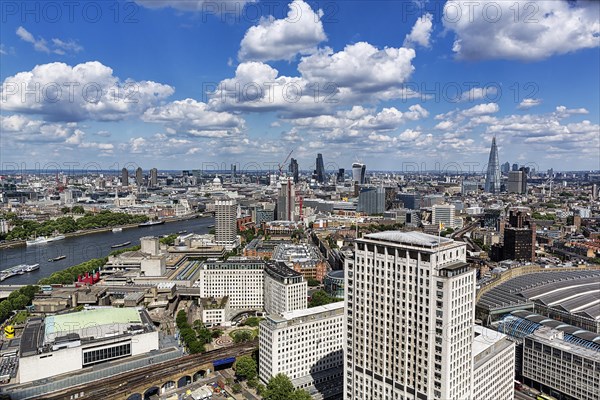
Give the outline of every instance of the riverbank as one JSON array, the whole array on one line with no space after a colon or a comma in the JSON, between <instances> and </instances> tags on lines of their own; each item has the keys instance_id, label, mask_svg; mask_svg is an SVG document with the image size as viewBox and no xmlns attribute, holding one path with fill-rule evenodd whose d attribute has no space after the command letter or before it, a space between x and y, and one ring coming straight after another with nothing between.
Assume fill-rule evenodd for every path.
<instances>
[{"instance_id":1,"label":"riverbank","mask_svg":"<svg viewBox=\"0 0 600 400\"><path fill-rule=\"evenodd\" d=\"M63 234L66 238L82 236L92 234L109 232L114 228L130 229L139 227L137 223L129 224L117 226L106 227L83 230L74 232L68 233ZM184 221L197 218L204 218L209 216L200 214L195 214L182 217L176 217L160 220L168 223ZM26 240L18 240L2 243L0 243L0 249L15 248L19 247L26 246Z\"/></svg>"}]
</instances>

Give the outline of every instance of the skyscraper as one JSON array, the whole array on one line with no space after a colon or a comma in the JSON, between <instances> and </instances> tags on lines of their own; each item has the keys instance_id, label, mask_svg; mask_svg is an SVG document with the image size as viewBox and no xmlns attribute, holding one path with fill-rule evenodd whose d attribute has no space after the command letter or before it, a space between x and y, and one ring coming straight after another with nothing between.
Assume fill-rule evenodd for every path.
<instances>
[{"instance_id":1,"label":"skyscraper","mask_svg":"<svg viewBox=\"0 0 600 400\"><path fill-rule=\"evenodd\" d=\"M297 160L293 158L292 157L290 163L289 167L289 171L293 177L293 181L296 185L299 181L299 169Z\"/></svg>"},{"instance_id":2,"label":"skyscraper","mask_svg":"<svg viewBox=\"0 0 600 400\"><path fill-rule=\"evenodd\" d=\"M295 186L293 182L292 178L286 178L280 180L280 186L277 201L277 220L290 221L295 221Z\"/></svg>"},{"instance_id":3,"label":"skyscraper","mask_svg":"<svg viewBox=\"0 0 600 400\"><path fill-rule=\"evenodd\" d=\"M143 171L141 167L137 167L135 177L136 181L136 185L139 186L143 186L144 177L143 175Z\"/></svg>"},{"instance_id":4,"label":"skyscraper","mask_svg":"<svg viewBox=\"0 0 600 400\"><path fill-rule=\"evenodd\" d=\"M356 185L357 184L361 185L365 183L366 165L361 163L356 162L352 164L352 169L353 181Z\"/></svg>"},{"instance_id":5,"label":"skyscraper","mask_svg":"<svg viewBox=\"0 0 600 400\"><path fill-rule=\"evenodd\" d=\"M504 174L508 174L510 170L510 166L511 167L509 162L505 162L501 167L501 172Z\"/></svg>"},{"instance_id":6,"label":"skyscraper","mask_svg":"<svg viewBox=\"0 0 600 400\"><path fill-rule=\"evenodd\" d=\"M491 147L487 169L486 177L485 182L485 192L492 193L499 193L500 191L501 178L499 161L496 140L495 136L494 136Z\"/></svg>"},{"instance_id":7,"label":"skyscraper","mask_svg":"<svg viewBox=\"0 0 600 400\"><path fill-rule=\"evenodd\" d=\"M515 164L512 164L512 171L518 171L519 169L519 165L517 163L513 163Z\"/></svg>"},{"instance_id":8,"label":"skyscraper","mask_svg":"<svg viewBox=\"0 0 600 400\"><path fill-rule=\"evenodd\" d=\"M150 185L151 187L155 187L158 186L158 172L156 168L152 168L150 171Z\"/></svg>"},{"instance_id":9,"label":"skyscraper","mask_svg":"<svg viewBox=\"0 0 600 400\"><path fill-rule=\"evenodd\" d=\"M418 232L387 231L367 235L355 242L355 258L346 262L346 324L344 400L412 399L471 399L474 388L473 373L473 353L475 292L475 270L466 264L466 244Z\"/></svg>"},{"instance_id":10,"label":"skyscraper","mask_svg":"<svg viewBox=\"0 0 600 400\"><path fill-rule=\"evenodd\" d=\"M121 172L121 180L122 186L128 186L129 178L129 173L127 169L128 168L123 168Z\"/></svg>"},{"instance_id":11,"label":"skyscraper","mask_svg":"<svg viewBox=\"0 0 600 400\"><path fill-rule=\"evenodd\" d=\"M509 193L526 194L527 192L527 175L526 171L523 166L519 171L510 171L509 173L508 186L507 190Z\"/></svg>"},{"instance_id":12,"label":"skyscraper","mask_svg":"<svg viewBox=\"0 0 600 400\"><path fill-rule=\"evenodd\" d=\"M231 250L237 246L237 232L236 225L237 205L236 200L230 199L226 200L216 200L215 205L215 242L219 245L225 246L227 251Z\"/></svg>"},{"instance_id":13,"label":"skyscraper","mask_svg":"<svg viewBox=\"0 0 600 400\"><path fill-rule=\"evenodd\" d=\"M336 181L339 183L343 183L345 178L345 169L343 168L339 168L338 171L337 178L336 176Z\"/></svg>"},{"instance_id":14,"label":"skyscraper","mask_svg":"<svg viewBox=\"0 0 600 400\"><path fill-rule=\"evenodd\" d=\"M381 214L385 211L385 189L380 186L376 187L363 187L360 189L357 207L357 211L366 215Z\"/></svg>"},{"instance_id":15,"label":"skyscraper","mask_svg":"<svg viewBox=\"0 0 600 400\"><path fill-rule=\"evenodd\" d=\"M325 171L323 158L321 153L318 153L316 161L316 178L317 182L322 183L324 182L325 178Z\"/></svg>"}]
</instances>

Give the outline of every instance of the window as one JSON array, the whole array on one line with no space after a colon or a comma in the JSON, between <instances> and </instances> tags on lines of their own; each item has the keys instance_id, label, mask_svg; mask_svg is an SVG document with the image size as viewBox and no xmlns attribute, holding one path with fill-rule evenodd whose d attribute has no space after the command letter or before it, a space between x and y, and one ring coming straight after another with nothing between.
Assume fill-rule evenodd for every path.
<instances>
[{"instance_id":1,"label":"window","mask_svg":"<svg viewBox=\"0 0 600 400\"><path fill-rule=\"evenodd\" d=\"M83 356L83 366L91 365L112 359L114 359L131 355L131 343L125 343L114 347L98 349L96 350L84 351Z\"/></svg>"}]
</instances>

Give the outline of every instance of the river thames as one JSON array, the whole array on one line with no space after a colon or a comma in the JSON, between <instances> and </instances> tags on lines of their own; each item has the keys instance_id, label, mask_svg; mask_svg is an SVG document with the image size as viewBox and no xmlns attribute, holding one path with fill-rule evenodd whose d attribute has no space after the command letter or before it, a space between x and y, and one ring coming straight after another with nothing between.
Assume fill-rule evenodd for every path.
<instances>
[{"instance_id":1,"label":"river thames","mask_svg":"<svg viewBox=\"0 0 600 400\"><path fill-rule=\"evenodd\" d=\"M183 231L190 233L208 233L210 225L214 224L214 217L203 217L201 218L172 222L148 227L123 229L123 232L109 232L96 233L66 238L62 240L41 245L27 246L12 248L0 249L0 271L19 264L40 264L40 268L32 272L7 278L1 284L35 284L40 279L48 276L55 272L83 262L93 258L99 258L107 256L110 252L115 250L110 247L118 243L131 242L127 247L140 244L139 237L167 235ZM47 261L50 259L64 254L67 258L54 262Z\"/></svg>"}]
</instances>

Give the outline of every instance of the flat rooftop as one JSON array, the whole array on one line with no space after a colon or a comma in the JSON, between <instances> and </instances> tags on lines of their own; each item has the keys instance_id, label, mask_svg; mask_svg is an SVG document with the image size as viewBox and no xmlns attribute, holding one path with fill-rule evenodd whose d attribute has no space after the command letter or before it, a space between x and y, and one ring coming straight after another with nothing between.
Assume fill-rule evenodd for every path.
<instances>
[{"instance_id":1,"label":"flat rooftop","mask_svg":"<svg viewBox=\"0 0 600 400\"><path fill-rule=\"evenodd\" d=\"M472 354L473 358L478 358L479 355L483 355L485 351L490 349L493 350L493 347L505 341L505 338L508 346L512 343L507 340L508 336L500 332L490 329L484 327L479 325L475 325L474 328L475 337L473 341Z\"/></svg>"},{"instance_id":2,"label":"flat rooftop","mask_svg":"<svg viewBox=\"0 0 600 400\"><path fill-rule=\"evenodd\" d=\"M120 332L127 327L134 325L144 325L139 311L135 308L114 308L99 308L46 317L45 321L45 343L51 342L58 337L64 336L70 333L78 333L81 338L90 337L101 337L112 332ZM107 327L110 329L103 329Z\"/></svg>"},{"instance_id":3,"label":"flat rooftop","mask_svg":"<svg viewBox=\"0 0 600 400\"><path fill-rule=\"evenodd\" d=\"M274 315L269 315L267 318L272 320L277 323L284 322L288 322L296 320L302 318L307 318L307 320L311 318L318 319L323 316L319 314L329 313L334 314L340 313L339 314L343 315L344 301L340 301L332 303L321 306L298 310L283 313L282 316Z\"/></svg>"},{"instance_id":4,"label":"flat rooftop","mask_svg":"<svg viewBox=\"0 0 600 400\"><path fill-rule=\"evenodd\" d=\"M398 231L385 231L376 233L368 234L363 237L366 239L372 239L397 243L425 247L436 247L439 245L445 245L455 242L451 239L437 236L415 231L408 232Z\"/></svg>"}]
</instances>

